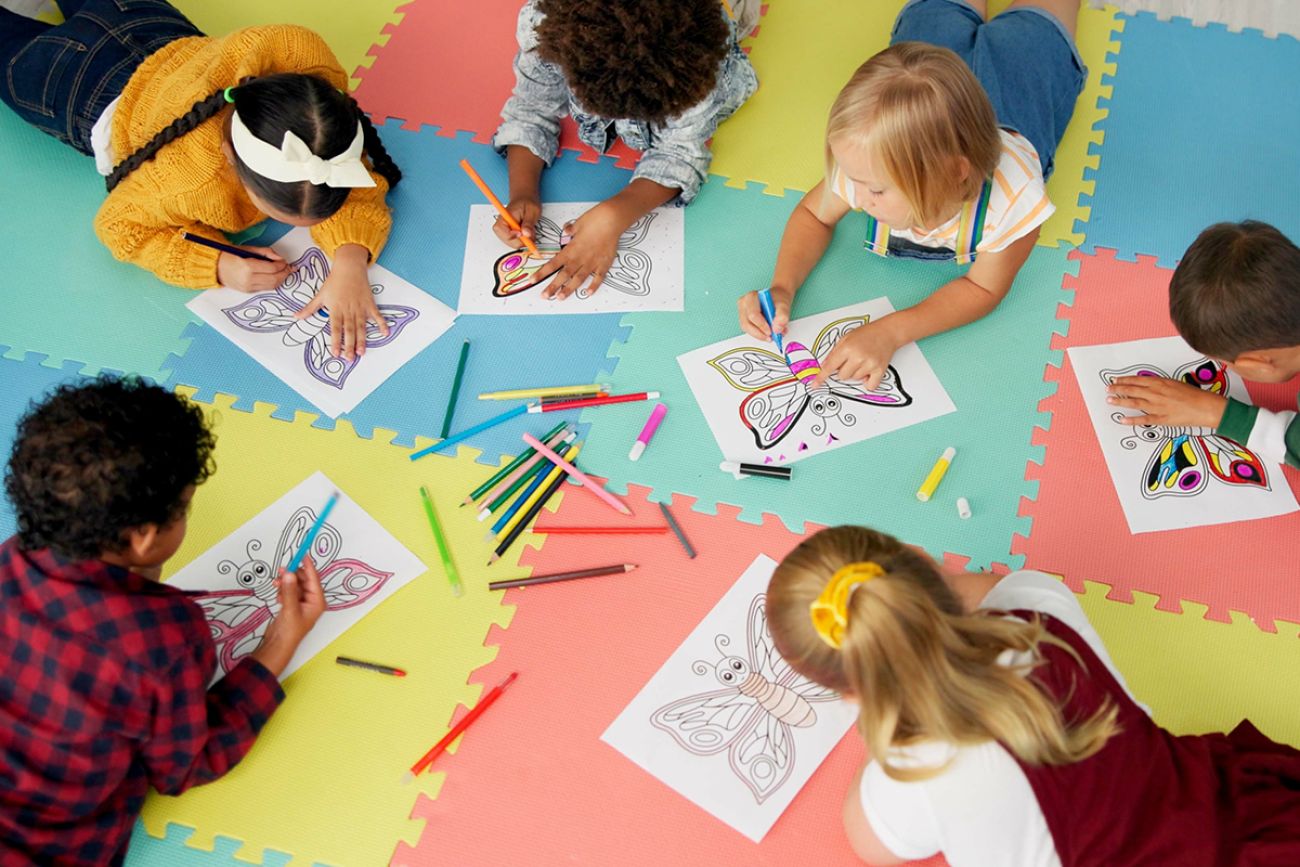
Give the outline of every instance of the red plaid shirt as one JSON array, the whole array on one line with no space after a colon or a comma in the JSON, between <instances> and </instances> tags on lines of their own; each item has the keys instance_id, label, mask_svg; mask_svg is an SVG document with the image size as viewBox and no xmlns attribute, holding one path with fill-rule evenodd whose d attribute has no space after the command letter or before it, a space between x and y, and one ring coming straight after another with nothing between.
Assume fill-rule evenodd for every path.
<instances>
[{"instance_id":1,"label":"red plaid shirt","mask_svg":"<svg viewBox=\"0 0 1300 867\"><path fill-rule=\"evenodd\" d=\"M216 667L214 646L201 609L181 591L98 561L71 561L46 550L22 551L13 538L0 545L0 864L95 865L121 862L149 786L171 795L222 776L242 758L284 695L276 678L261 664L246 658L209 690Z\"/></svg>"}]
</instances>

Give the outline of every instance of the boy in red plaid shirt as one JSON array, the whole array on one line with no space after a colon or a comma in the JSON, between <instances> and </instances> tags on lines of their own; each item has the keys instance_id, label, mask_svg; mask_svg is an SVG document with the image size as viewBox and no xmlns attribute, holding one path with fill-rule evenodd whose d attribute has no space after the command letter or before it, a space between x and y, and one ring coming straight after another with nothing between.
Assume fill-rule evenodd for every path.
<instances>
[{"instance_id":1,"label":"boy in red plaid shirt","mask_svg":"<svg viewBox=\"0 0 1300 867\"><path fill-rule=\"evenodd\" d=\"M149 786L170 795L218 778L240 761L284 696L277 678L326 606L312 562L279 578L280 611L259 648L209 689L216 665L214 647L201 609L184 592L157 582L163 565L183 541L190 497L211 472L214 440L198 407L166 390L134 380L105 378L61 388L22 419L4 483L18 518L19 534L0 545L0 864L83 865L120 864Z\"/></svg>"}]
</instances>

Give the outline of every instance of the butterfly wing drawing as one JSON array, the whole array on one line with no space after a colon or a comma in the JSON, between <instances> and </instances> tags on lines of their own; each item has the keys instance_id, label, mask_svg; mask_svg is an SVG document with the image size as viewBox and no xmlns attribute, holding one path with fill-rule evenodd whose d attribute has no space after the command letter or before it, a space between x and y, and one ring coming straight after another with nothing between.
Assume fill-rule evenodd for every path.
<instances>
[{"instance_id":1,"label":"butterfly wing drawing","mask_svg":"<svg viewBox=\"0 0 1300 867\"><path fill-rule=\"evenodd\" d=\"M280 538L277 544L275 565L277 569L286 568L293 556L297 551L310 528L316 522L317 514L311 507L301 506L292 514L282 530ZM318 573L323 576L339 553L342 547L342 535L339 530L327 521L317 532L307 553L311 556Z\"/></svg>"},{"instance_id":2,"label":"butterfly wing drawing","mask_svg":"<svg viewBox=\"0 0 1300 867\"><path fill-rule=\"evenodd\" d=\"M809 396L807 388L795 378L785 360L773 352L751 347L744 347L724 353L708 362L736 390L750 392L741 402L738 409L741 422L751 433L758 448L765 450L774 447L791 432L808 406Z\"/></svg>"},{"instance_id":3,"label":"butterfly wing drawing","mask_svg":"<svg viewBox=\"0 0 1300 867\"><path fill-rule=\"evenodd\" d=\"M274 614L266 603L244 590L228 590L214 592L194 597L194 601L201 607L207 620L215 647L219 666L223 672L228 672L245 656L257 648Z\"/></svg>"},{"instance_id":4,"label":"butterfly wing drawing","mask_svg":"<svg viewBox=\"0 0 1300 867\"><path fill-rule=\"evenodd\" d=\"M543 216L538 218L534 228L534 244L541 255L533 256L526 247L519 247L500 256L494 263L494 284L492 292L493 297L508 298L541 284L534 282L536 273L561 250L561 227L550 218Z\"/></svg>"},{"instance_id":5,"label":"butterfly wing drawing","mask_svg":"<svg viewBox=\"0 0 1300 867\"><path fill-rule=\"evenodd\" d=\"M352 559L341 559L334 562L319 574L328 610L338 610L361 605L375 595L391 577L393 573L381 571L360 560Z\"/></svg>"},{"instance_id":6,"label":"butterfly wing drawing","mask_svg":"<svg viewBox=\"0 0 1300 867\"><path fill-rule=\"evenodd\" d=\"M254 333L274 333L288 330L295 322L295 314L303 307L288 293L277 287L276 290L256 294L237 305L221 310L233 324L242 329Z\"/></svg>"},{"instance_id":7,"label":"butterfly wing drawing","mask_svg":"<svg viewBox=\"0 0 1300 867\"><path fill-rule=\"evenodd\" d=\"M884 376L876 389L868 390L859 383L846 382L833 375L828 379L827 388L836 396L856 402L881 407L900 407L912 404L912 397L904 388L900 375L894 365L888 365ZM813 353L818 360L823 362L840 340L869 321L870 316L847 317L830 323L822 329L814 342Z\"/></svg>"}]
</instances>

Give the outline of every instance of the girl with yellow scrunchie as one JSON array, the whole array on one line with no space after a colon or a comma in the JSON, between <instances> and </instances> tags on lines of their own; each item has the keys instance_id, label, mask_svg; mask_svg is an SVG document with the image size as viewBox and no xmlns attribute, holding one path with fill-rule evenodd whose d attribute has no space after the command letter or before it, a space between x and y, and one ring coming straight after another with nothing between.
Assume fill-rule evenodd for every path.
<instances>
[{"instance_id":1,"label":"girl with yellow scrunchie","mask_svg":"<svg viewBox=\"0 0 1300 867\"><path fill-rule=\"evenodd\" d=\"M1002 577L951 570L888 535L861 527L835 527L806 539L777 566L767 593L767 617L775 646L796 671L859 704L859 730L871 755L847 792L843 817L849 841L861 858L875 865L898 864L943 853L953 867L1008 867L1012 865L1191 865L1300 864L1300 750L1274 743L1245 721L1230 734L1176 736L1156 725L1133 698L1075 597L1059 580L1037 571L1016 571Z\"/></svg>"}]
</instances>

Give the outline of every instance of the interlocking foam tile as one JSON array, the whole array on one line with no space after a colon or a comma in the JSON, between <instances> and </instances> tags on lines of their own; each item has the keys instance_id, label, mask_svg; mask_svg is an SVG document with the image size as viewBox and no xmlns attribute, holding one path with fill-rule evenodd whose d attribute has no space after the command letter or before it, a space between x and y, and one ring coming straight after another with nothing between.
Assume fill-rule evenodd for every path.
<instances>
[{"instance_id":1,"label":"interlocking foam tile","mask_svg":"<svg viewBox=\"0 0 1300 867\"><path fill-rule=\"evenodd\" d=\"M126 867L241 867L248 864L259 864L263 867L283 867L290 863L292 856L287 853L267 850L261 860L246 860L237 854L243 845L240 840L222 836L215 837L212 851L205 851L188 846L187 841L193 834L194 829L168 823L165 838L157 839L148 834L142 823L137 822L126 861Z\"/></svg>"},{"instance_id":2,"label":"interlocking foam tile","mask_svg":"<svg viewBox=\"0 0 1300 867\"><path fill-rule=\"evenodd\" d=\"M451 375L464 339L471 339L471 353L452 430L460 430L509 408L510 404L476 400L477 393L497 389L568 382L598 382L613 366L606 354L611 342L624 336L617 314L552 316L461 316L451 330L401 369L346 416L364 436L375 426L399 432L398 442L409 444L417 434L436 435L440 430L449 395ZM402 184L388 197L397 219L381 263L455 308L457 304L469 207L483 199L456 164L467 156L492 186L505 189L505 164L490 148L470 142L466 135L444 139L428 128L414 133L390 124L382 129L386 143L405 175ZM295 410L316 413L312 405L206 324L186 332L194 339L188 352L169 361L170 382L198 387L202 396L220 393L241 396L236 408L247 408L256 400L277 406L276 417L291 418ZM543 191L554 200L582 201L605 198L626 183L627 173L608 165L581 167L567 154L544 176ZM482 433L471 442L492 463L500 453L518 453L527 422L517 420ZM333 422L321 416L315 424L327 428Z\"/></svg>"},{"instance_id":3,"label":"interlocking foam tile","mask_svg":"<svg viewBox=\"0 0 1300 867\"><path fill-rule=\"evenodd\" d=\"M1146 13L1127 20L1108 115L1102 126L1105 137L1101 166L1089 175L1096 183L1083 249L1115 248L1126 261L1136 254L1156 255L1162 265L1172 267L1202 228L1219 221L1252 218L1270 222L1292 237L1300 237L1300 212L1294 206L1294 191L1300 188L1300 162L1294 159L1294 143L1300 136L1300 114L1279 108L1291 104L1300 79L1300 42L1289 35L1271 39L1254 32L1230 33L1219 24L1198 28L1183 20L1161 22Z\"/></svg>"},{"instance_id":4,"label":"interlocking foam tile","mask_svg":"<svg viewBox=\"0 0 1300 867\"><path fill-rule=\"evenodd\" d=\"M1053 421L1034 441L1046 448L1043 466L1030 466L1029 477L1038 481L1038 497L1023 504L1023 513L1033 518L1030 538L1018 540L1013 550L1039 567L1064 574L1075 591L1088 579L1112 586L1112 598L1128 600L1134 590L1157 595L1162 608L1178 611L1178 600L1184 599L1207 605L1210 617L1226 621L1230 611L1243 611L1268 631L1274 620L1300 621L1300 597L1296 592L1296 563L1300 561L1300 513L1254 521L1137 535L1131 535L1067 357L1067 367L1049 372L1060 388L1041 405ZM1171 272L1158 267L1151 257L1140 257L1136 263L1117 262L1113 251L1098 251L1097 255L1071 254L1081 263L1077 278L1066 281L1076 292L1068 338L1054 341L1059 348L1176 335L1167 313L1167 288ZM1295 408L1295 383L1270 387L1248 386L1254 400L1263 406ZM1300 492L1300 473L1274 469L1273 480Z\"/></svg>"},{"instance_id":5,"label":"interlocking foam tile","mask_svg":"<svg viewBox=\"0 0 1300 867\"><path fill-rule=\"evenodd\" d=\"M887 46L894 19L904 3L900 0L866 3L849 0L809 3L777 0L771 4L750 56L760 78L760 89L738 113L718 128L711 171L739 184L749 181L766 184L770 193L781 194L783 189L807 190L821 178L826 117L833 99L859 64ZM1073 231L1074 221L1086 216L1077 199L1090 185L1084 182L1084 168L1097 165L1088 147L1101 139L1093 127L1104 114L1096 105L1103 92L1102 74L1111 69L1107 55L1118 48L1112 40L1119 27L1114 10L1086 9L1080 14L1078 46L1091 72L1056 158L1056 171L1047 188L1059 211L1045 226L1039 243L1054 246L1062 241L1076 243L1081 236ZM808 62L809 46L816 46L817 63ZM994 13L1009 4L994 2Z\"/></svg>"},{"instance_id":6,"label":"interlocking foam tile","mask_svg":"<svg viewBox=\"0 0 1300 867\"><path fill-rule=\"evenodd\" d=\"M1036 405L1051 389L1042 382L1044 366L1060 355L1048 348L1059 302L1067 299L1061 283L1069 265L1065 250L1036 247L1001 307L985 319L921 343L922 351L957 406L958 412L797 463L790 483L750 478L739 482L716 468L722 457L675 359L680 353L738 334L735 300L744 289L767 284L783 225L796 200L722 186L714 179L687 210L686 301L690 315L653 313L627 314L622 321L633 328L628 342L610 349L619 359L620 382L661 391L671 410L642 460L630 463L626 455L646 416L647 408L638 404L589 409L581 417L594 425L583 458L592 469L622 483L653 484L657 500L676 492L698 497L702 509L723 502L743 507L742 518L757 521L762 511L774 512L795 529L805 520L821 523L871 521L937 553L947 550L971 556L978 567L1007 559L1013 532L1027 532L1016 515L1020 497L1033 488L1023 480L1027 459L1041 453L1029 444L1033 426L1046 423ZM954 265L879 258L862 251L862 218L846 218L828 252L799 295L795 316L805 316L886 294L897 309L913 305L959 272ZM934 501L920 504L913 494L944 448L951 445L960 453ZM960 521L953 503L958 495L969 498L975 518Z\"/></svg>"},{"instance_id":7,"label":"interlocking foam tile","mask_svg":"<svg viewBox=\"0 0 1300 867\"><path fill-rule=\"evenodd\" d=\"M290 22L311 28L320 34L331 47L344 70L355 76L372 61L375 50L387 40L387 34L403 17L397 10L402 0L366 0L360 3L349 0L278 0L274 4L254 0L226 0L217 4L206 0L176 0L175 5L205 33L218 36L243 27Z\"/></svg>"},{"instance_id":8,"label":"interlocking foam tile","mask_svg":"<svg viewBox=\"0 0 1300 867\"><path fill-rule=\"evenodd\" d=\"M93 217L105 197L103 182L89 158L27 125L6 108L0 111L0 189L4 189L0 220L0 235L4 240L6 278L0 296L0 343L9 347L9 357L20 358L26 351L46 355L45 364L58 368L66 361L81 362L89 373L99 369L126 370L161 379L160 367L169 353L183 350L182 329L192 318L184 306L190 291L166 285L144 269L114 260L93 233Z\"/></svg>"},{"instance_id":9,"label":"interlocking foam tile","mask_svg":"<svg viewBox=\"0 0 1300 867\"><path fill-rule=\"evenodd\" d=\"M215 420L217 473L196 493L186 543L168 567L169 575L224 537L315 470L322 470L432 569L404 587L286 680L287 698L244 761L223 779L176 797L152 795L142 817L149 832L161 837L168 821L197 829L188 845L209 850L217 834L242 840L241 857L255 860L262 848L291 853L295 863L376 864L388 858L398 838L416 836L408 818L417 791L433 792L438 780L425 777L409 788L400 782L406 768L440 736L458 703L472 704L479 689L466 683L469 673L495 656L482 642L490 625L504 626L511 614L497 595L486 592L484 527L456 503L491 472L464 449L457 458L435 457L415 467L381 436L365 441L341 423L333 432L314 429L303 418L291 424L269 418L270 407L261 404L252 412L236 412L222 395L209 410ZM431 485L467 588L464 598L454 598L439 563L416 492L421 483ZM334 664L335 654L386 661L410 672L404 679L369 676ZM512 568L517 549L494 571Z\"/></svg>"}]
</instances>

